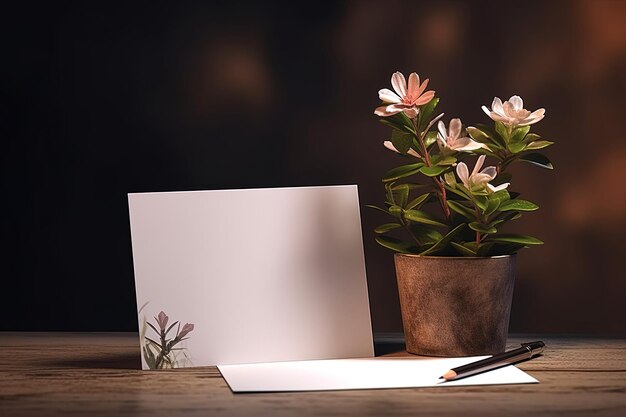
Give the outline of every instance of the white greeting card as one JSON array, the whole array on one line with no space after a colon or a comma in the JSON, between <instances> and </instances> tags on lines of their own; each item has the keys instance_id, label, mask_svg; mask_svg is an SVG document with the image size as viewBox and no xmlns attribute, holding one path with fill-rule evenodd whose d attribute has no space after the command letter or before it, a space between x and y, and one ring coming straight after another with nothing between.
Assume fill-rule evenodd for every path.
<instances>
[{"instance_id":1,"label":"white greeting card","mask_svg":"<svg viewBox=\"0 0 626 417\"><path fill-rule=\"evenodd\" d=\"M363 357L374 356L363 250L357 186L344 186L150 193L129 193L130 218L143 369L298 360Z\"/></svg>"},{"instance_id":2,"label":"white greeting card","mask_svg":"<svg viewBox=\"0 0 626 417\"><path fill-rule=\"evenodd\" d=\"M485 358L479 357L447 358L378 358L323 360L223 366L218 367L233 392L265 392L298 391L341 390L428 387L444 387L478 385L538 383L536 379L512 365L461 379L447 382L440 380L440 376L450 369Z\"/></svg>"}]
</instances>

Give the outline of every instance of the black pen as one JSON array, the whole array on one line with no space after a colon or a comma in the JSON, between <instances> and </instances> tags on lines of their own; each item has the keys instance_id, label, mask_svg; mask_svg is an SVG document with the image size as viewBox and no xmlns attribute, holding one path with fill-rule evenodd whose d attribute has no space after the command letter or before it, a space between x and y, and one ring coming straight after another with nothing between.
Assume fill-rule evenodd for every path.
<instances>
[{"instance_id":1,"label":"black pen","mask_svg":"<svg viewBox=\"0 0 626 417\"><path fill-rule=\"evenodd\" d=\"M491 370L526 360L530 359L540 354L544 351L545 345L543 341L534 341L536 342L523 343L521 348L516 349L498 354L488 358L452 369L439 378L448 381L462 378Z\"/></svg>"}]
</instances>

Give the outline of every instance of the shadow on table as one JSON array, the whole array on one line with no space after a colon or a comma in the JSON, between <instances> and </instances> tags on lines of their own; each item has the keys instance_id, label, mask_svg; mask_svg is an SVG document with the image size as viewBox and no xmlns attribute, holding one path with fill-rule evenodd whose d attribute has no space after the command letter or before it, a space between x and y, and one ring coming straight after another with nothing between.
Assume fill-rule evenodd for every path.
<instances>
[{"instance_id":1,"label":"shadow on table","mask_svg":"<svg viewBox=\"0 0 626 417\"><path fill-rule=\"evenodd\" d=\"M44 367L61 368L101 369L141 370L141 359L139 351L135 352L127 352L116 354L104 354L89 356L88 355L72 358L57 358L47 359L37 364ZM405 346L404 339L401 335L395 334L376 334L374 341L374 346L375 356L379 356L392 353L405 351Z\"/></svg>"}]
</instances>

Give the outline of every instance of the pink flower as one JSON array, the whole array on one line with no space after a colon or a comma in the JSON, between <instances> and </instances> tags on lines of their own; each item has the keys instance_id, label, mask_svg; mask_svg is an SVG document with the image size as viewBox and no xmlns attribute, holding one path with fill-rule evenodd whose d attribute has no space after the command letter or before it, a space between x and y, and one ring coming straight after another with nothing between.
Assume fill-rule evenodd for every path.
<instances>
[{"instance_id":1,"label":"pink flower","mask_svg":"<svg viewBox=\"0 0 626 417\"><path fill-rule=\"evenodd\" d=\"M449 124L449 129L446 129L445 123L443 121L439 121L438 128L439 132L437 135L437 141L441 150L447 149L455 151L472 151L484 147L484 145L474 141L468 137L462 136L462 124L460 119L454 117Z\"/></svg>"},{"instance_id":2,"label":"pink flower","mask_svg":"<svg viewBox=\"0 0 626 417\"><path fill-rule=\"evenodd\" d=\"M494 121L499 121L506 125L513 127L531 125L538 122L544 118L545 113L545 109L541 108L531 113L530 111L523 108L523 101L521 97L514 95L509 100L502 103L501 99L497 97L494 98L491 110L484 106L482 106L483 111Z\"/></svg>"},{"instance_id":3,"label":"pink flower","mask_svg":"<svg viewBox=\"0 0 626 417\"><path fill-rule=\"evenodd\" d=\"M167 325L169 318L162 310L155 319L157 322L161 330L164 331Z\"/></svg>"},{"instance_id":4,"label":"pink flower","mask_svg":"<svg viewBox=\"0 0 626 417\"><path fill-rule=\"evenodd\" d=\"M463 162L460 162L457 166L456 171L464 186L471 191L481 191L486 188L489 191L494 192L506 189L511 183L505 183L495 187L488 183L496 178L497 172L496 168L492 166L487 167L481 170L485 159L485 155L481 155L478 159L470 176L467 165Z\"/></svg>"},{"instance_id":5,"label":"pink flower","mask_svg":"<svg viewBox=\"0 0 626 417\"><path fill-rule=\"evenodd\" d=\"M184 338L184 337L194 329L194 324L186 323L180 331L180 332L177 337L180 339Z\"/></svg>"},{"instance_id":6,"label":"pink flower","mask_svg":"<svg viewBox=\"0 0 626 417\"><path fill-rule=\"evenodd\" d=\"M419 76L414 72L409 75L408 85L403 74L399 72L395 72L391 78L391 83L394 90L384 89L379 90L379 98L386 104L375 109L375 114L379 116L386 117L394 115L403 111L409 118L416 118L419 111L419 106L425 105L434 98L435 91L431 90L424 92L430 80L426 79L421 85Z\"/></svg>"}]
</instances>

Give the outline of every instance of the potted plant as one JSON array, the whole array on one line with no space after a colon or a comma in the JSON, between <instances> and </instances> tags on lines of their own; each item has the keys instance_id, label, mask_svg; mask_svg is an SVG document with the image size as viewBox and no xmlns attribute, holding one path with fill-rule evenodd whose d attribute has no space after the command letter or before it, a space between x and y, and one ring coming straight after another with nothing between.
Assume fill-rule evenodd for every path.
<instances>
[{"instance_id":1,"label":"potted plant","mask_svg":"<svg viewBox=\"0 0 626 417\"><path fill-rule=\"evenodd\" d=\"M391 128L391 137L383 146L408 159L407 163L390 170L382 177L386 198L384 206L369 206L386 214L392 220L375 228L376 241L381 245L396 252L394 256L407 350L411 353L438 356L492 354L505 349L514 281L516 252L523 248L543 244L538 238L520 234L501 233L499 228L527 212L537 210L538 206L510 189L511 175L507 170L512 163L526 162L548 169L554 168L548 158L537 151L553 144L530 132L531 126L543 118L545 110L527 111L520 96L513 96L504 103L496 96L490 108L482 107L493 123L465 127L457 117L444 124L443 113L434 116L439 100L433 90L427 90L429 79L422 81L416 73L411 73L407 80L399 71L391 77L392 89L380 89L379 96L383 103L375 111L381 122ZM486 166L486 158L493 160L493 165Z\"/></svg>"}]
</instances>

